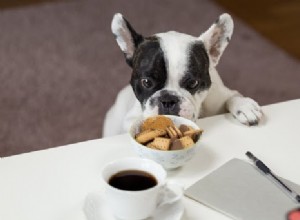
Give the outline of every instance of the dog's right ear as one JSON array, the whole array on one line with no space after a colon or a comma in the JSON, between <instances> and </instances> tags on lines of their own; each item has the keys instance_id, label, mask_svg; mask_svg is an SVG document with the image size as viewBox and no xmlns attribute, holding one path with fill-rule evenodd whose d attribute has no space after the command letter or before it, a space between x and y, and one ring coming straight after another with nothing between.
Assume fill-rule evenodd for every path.
<instances>
[{"instance_id":1,"label":"dog's right ear","mask_svg":"<svg viewBox=\"0 0 300 220\"><path fill-rule=\"evenodd\" d=\"M114 15L111 26L112 31L120 48L123 52L125 56L127 64L132 67L132 59L135 51L139 44L144 40L143 36L137 33L132 27L126 19L119 13L118 13Z\"/></svg>"}]
</instances>

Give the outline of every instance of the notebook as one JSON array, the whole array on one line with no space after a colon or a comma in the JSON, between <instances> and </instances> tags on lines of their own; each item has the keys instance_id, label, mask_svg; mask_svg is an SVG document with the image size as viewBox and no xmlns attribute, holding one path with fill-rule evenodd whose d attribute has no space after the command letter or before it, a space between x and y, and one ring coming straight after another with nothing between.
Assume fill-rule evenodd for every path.
<instances>
[{"instance_id":1,"label":"notebook","mask_svg":"<svg viewBox=\"0 0 300 220\"><path fill-rule=\"evenodd\" d=\"M282 220L286 219L287 212L296 207L300 207L300 204L295 202L289 197L279 188L265 176L255 167L249 163L238 159L232 159L213 172L198 181L187 189L184 194L188 197L206 205L234 219L253 220ZM300 186L287 180L280 178L281 180L298 193L300 192Z\"/></svg>"}]
</instances>

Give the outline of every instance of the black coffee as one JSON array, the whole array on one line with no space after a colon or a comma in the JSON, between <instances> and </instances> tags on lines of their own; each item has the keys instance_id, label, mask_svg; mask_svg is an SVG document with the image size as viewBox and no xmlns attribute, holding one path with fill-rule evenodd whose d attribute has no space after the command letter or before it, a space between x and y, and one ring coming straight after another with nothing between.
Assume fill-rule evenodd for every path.
<instances>
[{"instance_id":1,"label":"black coffee","mask_svg":"<svg viewBox=\"0 0 300 220\"><path fill-rule=\"evenodd\" d=\"M146 172L137 170L125 170L127 171L122 171L115 174L109 179L109 184L114 187L122 190L133 191L145 190L154 186L158 183L154 176Z\"/></svg>"}]
</instances>

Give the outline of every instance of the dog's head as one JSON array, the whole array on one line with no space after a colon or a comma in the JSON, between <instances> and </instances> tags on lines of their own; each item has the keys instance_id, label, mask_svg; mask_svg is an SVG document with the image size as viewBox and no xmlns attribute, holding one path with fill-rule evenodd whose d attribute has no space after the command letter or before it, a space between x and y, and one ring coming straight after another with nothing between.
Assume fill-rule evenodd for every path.
<instances>
[{"instance_id":1,"label":"dog's head","mask_svg":"<svg viewBox=\"0 0 300 220\"><path fill-rule=\"evenodd\" d=\"M160 114L168 114L177 115L194 120L199 117L203 100L205 99L212 84L210 74L211 71L215 71L215 67L219 60L231 37L233 29L233 22L229 14L222 14L213 25L205 32L198 37L194 37L189 35L172 31L164 33L160 33L149 37L145 37L137 33L125 18L120 14L116 14L113 19L112 24L112 31L116 38L118 44L125 56L127 64L132 68L131 85L136 96L142 106L143 112L145 116Z\"/></svg>"}]
</instances>

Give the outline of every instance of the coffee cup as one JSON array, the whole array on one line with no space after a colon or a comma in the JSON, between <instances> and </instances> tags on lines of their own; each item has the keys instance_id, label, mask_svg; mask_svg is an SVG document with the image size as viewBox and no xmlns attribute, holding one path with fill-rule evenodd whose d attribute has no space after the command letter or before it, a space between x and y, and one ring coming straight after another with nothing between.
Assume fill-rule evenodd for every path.
<instances>
[{"instance_id":1,"label":"coffee cup","mask_svg":"<svg viewBox=\"0 0 300 220\"><path fill-rule=\"evenodd\" d=\"M166 178L167 174L163 167L159 164L149 159L137 158L125 158L111 162L104 167L102 173L102 177L105 183L105 194L106 200L112 212L117 219L135 220L148 218L152 215L157 207L167 203L171 203L179 200L182 196L182 189L177 184L166 184ZM173 187L177 193L172 196L165 196L166 194Z\"/></svg>"}]
</instances>

